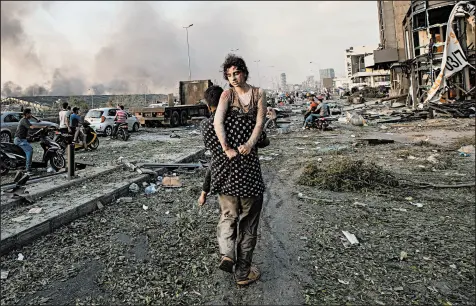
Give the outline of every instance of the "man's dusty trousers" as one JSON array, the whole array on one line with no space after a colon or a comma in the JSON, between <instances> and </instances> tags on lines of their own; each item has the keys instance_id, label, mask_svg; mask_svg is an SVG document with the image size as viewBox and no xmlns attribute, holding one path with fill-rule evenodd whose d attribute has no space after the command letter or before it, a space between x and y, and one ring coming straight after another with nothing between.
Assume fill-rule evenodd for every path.
<instances>
[{"instance_id":1,"label":"man's dusty trousers","mask_svg":"<svg viewBox=\"0 0 476 306\"><path fill-rule=\"evenodd\" d=\"M263 195L252 197L237 197L225 195L219 195L219 201L221 212L220 220L217 229L217 236L221 255L229 257L235 261L235 274L238 279L245 279L248 275L252 260L253 252L255 248L257 240L257 232L260 214L263 202ZM235 258L235 242L237 246L237 258ZM239 228L239 233L236 232Z\"/></svg>"}]
</instances>

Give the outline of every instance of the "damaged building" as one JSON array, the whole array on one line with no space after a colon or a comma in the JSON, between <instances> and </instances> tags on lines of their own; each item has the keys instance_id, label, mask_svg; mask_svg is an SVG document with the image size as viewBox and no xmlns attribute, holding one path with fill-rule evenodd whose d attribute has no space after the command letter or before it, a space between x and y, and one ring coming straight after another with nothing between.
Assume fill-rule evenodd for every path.
<instances>
[{"instance_id":1,"label":"damaged building","mask_svg":"<svg viewBox=\"0 0 476 306\"><path fill-rule=\"evenodd\" d=\"M413 1L402 22L405 35L406 69L409 74L410 86L409 88L414 107L428 99L428 94L437 80L444 64L445 69L451 71L464 66L464 60L474 67L475 63L475 53L474 42L475 38L474 19L474 8L471 17L461 12L450 15L459 1ZM445 78L445 82L448 86L447 92L441 95L440 102L448 100L461 100L474 98L475 70L466 65L463 69L456 73L450 78ZM454 31L456 42L461 48L462 54L447 54L444 59L447 36L451 34L450 29ZM450 24L448 24L450 17L453 17ZM469 1L472 5L474 5L475 1ZM440 77L437 86L442 81Z\"/></svg>"},{"instance_id":2,"label":"damaged building","mask_svg":"<svg viewBox=\"0 0 476 306\"><path fill-rule=\"evenodd\" d=\"M452 10L456 7L459 1L423 1L377 1L378 6L380 37L380 48L374 52L374 60L376 67L390 70L391 96L396 96L409 93L407 103L415 107L424 102L438 90L442 89L443 95L439 93L440 102L444 102L449 99L453 100L474 99L475 70L461 61L467 60L474 68L475 62L474 39L475 41L474 12L471 8L475 1L460 2L461 7L467 9L466 13L457 12L452 20L452 28L455 34L456 43L460 45L462 53L459 58L453 58L450 53L443 60L445 49L447 44L448 24ZM452 70L460 66L465 68L446 79L447 71L439 77L444 62L447 70ZM469 7L464 3L470 3Z\"/></svg>"}]
</instances>

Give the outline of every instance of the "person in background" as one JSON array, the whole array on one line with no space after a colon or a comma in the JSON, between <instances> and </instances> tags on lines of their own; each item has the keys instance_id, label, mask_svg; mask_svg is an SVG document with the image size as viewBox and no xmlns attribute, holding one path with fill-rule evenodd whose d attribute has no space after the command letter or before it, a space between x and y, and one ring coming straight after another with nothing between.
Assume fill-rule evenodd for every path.
<instances>
[{"instance_id":1,"label":"person in background","mask_svg":"<svg viewBox=\"0 0 476 306\"><path fill-rule=\"evenodd\" d=\"M71 131L72 135L74 135L74 137L73 141L76 142L77 138L77 131L79 131L79 123L81 118L79 115L79 109L78 107L74 107L70 116L69 124Z\"/></svg>"},{"instance_id":2,"label":"person in background","mask_svg":"<svg viewBox=\"0 0 476 306\"><path fill-rule=\"evenodd\" d=\"M315 95L311 94L313 95L308 94L307 98L310 103L310 105L308 109L304 115L304 120L306 120L309 115L315 113L315 111L318 105L315 101Z\"/></svg>"},{"instance_id":3,"label":"person in background","mask_svg":"<svg viewBox=\"0 0 476 306\"><path fill-rule=\"evenodd\" d=\"M307 117L304 124L303 129L307 128L314 120L318 118L327 117L330 115L330 111L329 107L327 103L323 102L324 98L325 97L320 96L318 97L317 98L317 104L318 104L314 112Z\"/></svg>"},{"instance_id":4,"label":"person in background","mask_svg":"<svg viewBox=\"0 0 476 306\"><path fill-rule=\"evenodd\" d=\"M59 112L59 131L62 133L66 134L70 132L71 132L70 126L69 125L69 121L68 119L70 115L68 108L68 102L64 102L62 105L63 109Z\"/></svg>"},{"instance_id":5,"label":"person in background","mask_svg":"<svg viewBox=\"0 0 476 306\"><path fill-rule=\"evenodd\" d=\"M116 115L114 119L114 127L112 135L113 138L117 137L117 132L119 127L121 123L126 123L127 121L127 115L125 111L124 110L124 106L122 105L120 105L116 112Z\"/></svg>"},{"instance_id":6,"label":"person in background","mask_svg":"<svg viewBox=\"0 0 476 306\"><path fill-rule=\"evenodd\" d=\"M33 152L33 149L31 145L28 141L29 136L29 132L32 125L29 120L32 116L31 109L27 108L23 112L23 118L19 122L15 135L14 140L14 144L22 148L25 153L26 157L26 171L28 175L31 175L31 168Z\"/></svg>"}]
</instances>

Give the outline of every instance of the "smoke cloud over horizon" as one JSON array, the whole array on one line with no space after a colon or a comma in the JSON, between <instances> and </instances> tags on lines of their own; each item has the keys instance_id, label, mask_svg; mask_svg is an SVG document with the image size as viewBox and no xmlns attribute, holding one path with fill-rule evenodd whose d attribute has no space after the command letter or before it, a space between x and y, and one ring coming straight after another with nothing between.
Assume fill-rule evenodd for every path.
<instances>
[{"instance_id":1,"label":"smoke cloud over horizon","mask_svg":"<svg viewBox=\"0 0 476 306\"><path fill-rule=\"evenodd\" d=\"M208 79L222 86L226 83L219 71L224 58L233 49L240 49L236 53L244 58L250 72L249 82L254 85L269 87L279 80L280 73L285 72L289 83L303 82L308 75L315 75L318 69L333 67L338 75L344 73L345 49L351 46L377 44L379 36L376 4L367 2L340 2L324 1L310 2L294 1L269 3L265 2L117 2L1 1L1 51L2 96L39 94L58 95L158 93L175 92L179 81L188 80L187 31L182 27L194 23L189 32L191 73L193 80Z\"/></svg>"},{"instance_id":2,"label":"smoke cloud over horizon","mask_svg":"<svg viewBox=\"0 0 476 306\"><path fill-rule=\"evenodd\" d=\"M35 94L64 95L85 94L93 92L95 94L113 94L149 92L164 90L171 92L177 87L179 80L188 80L188 65L186 39L186 31L169 21L147 2L123 2L114 23L110 34L101 38L104 43L97 53L92 56L92 60L82 62L66 51L61 55L63 59L58 66L49 66L45 53L39 54L35 49L37 42L34 37L25 31L24 20L38 10L48 10L52 4L46 5L40 2L1 2L2 42L2 64L6 62L24 73L35 78L26 78L19 85L9 80L2 80L2 96ZM193 79L218 79L221 62L232 46L239 45L244 48L251 39L244 36L238 29L238 20L228 20L229 26L216 27L210 16L223 16L227 10L226 6L217 6L212 3L207 5L216 6L211 14L194 17L195 22L200 25L200 29L190 28L190 34L197 45L190 45L191 67ZM201 54L199 62L195 61L197 54Z\"/></svg>"}]
</instances>

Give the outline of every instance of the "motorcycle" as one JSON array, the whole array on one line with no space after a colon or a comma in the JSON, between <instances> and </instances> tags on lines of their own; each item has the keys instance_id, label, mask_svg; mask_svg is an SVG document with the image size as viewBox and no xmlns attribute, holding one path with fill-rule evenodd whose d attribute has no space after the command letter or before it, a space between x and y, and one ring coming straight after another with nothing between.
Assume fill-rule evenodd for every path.
<instances>
[{"instance_id":1,"label":"motorcycle","mask_svg":"<svg viewBox=\"0 0 476 306\"><path fill-rule=\"evenodd\" d=\"M86 136L87 147L93 150L97 149L99 145L99 139L97 134L88 121L83 121L81 128L82 133ZM54 141L58 143L65 152L67 145L73 142L74 135L68 134L62 134L61 132L57 131L55 135ZM75 143L75 151L79 150L84 149L83 139L78 139L78 142Z\"/></svg>"},{"instance_id":2,"label":"motorcycle","mask_svg":"<svg viewBox=\"0 0 476 306\"><path fill-rule=\"evenodd\" d=\"M316 118L316 119L312 121L310 128L313 128L324 131L329 129L329 126L332 121L336 121L338 120L337 118L327 117L323 117L319 118Z\"/></svg>"},{"instance_id":3,"label":"motorcycle","mask_svg":"<svg viewBox=\"0 0 476 306\"><path fill-rule=\"evenodd\" d=\"M43 149L43 154L41 162L32 161L31 168L46 168L49 162L51 167L56 171L57 171L66 166L66 162L63 156L63 151L60 145L51 140L48 136L48 128L44 127L29 137L33 140L40 140L40 144ZM2 142L0 145L0 172L2 176L6 174L11 170L15 170L25 168L26 164L26 155L22 148L12 143L6 143Z\"/></svg>"},{"instance_id":4,"label":"motorcycle","mask_svg":"<svg viewBox=\"0 0 476 306\"><path fill-rule=\"evenodd\" d=\"M130 137L130 135L128 129L128 123L126 122L124 123L120 123L120 124L117 130L116 135L111 138L115 138L114 139L118 138L124 141L127 141Z\"/></svg>"}]
</instances>

